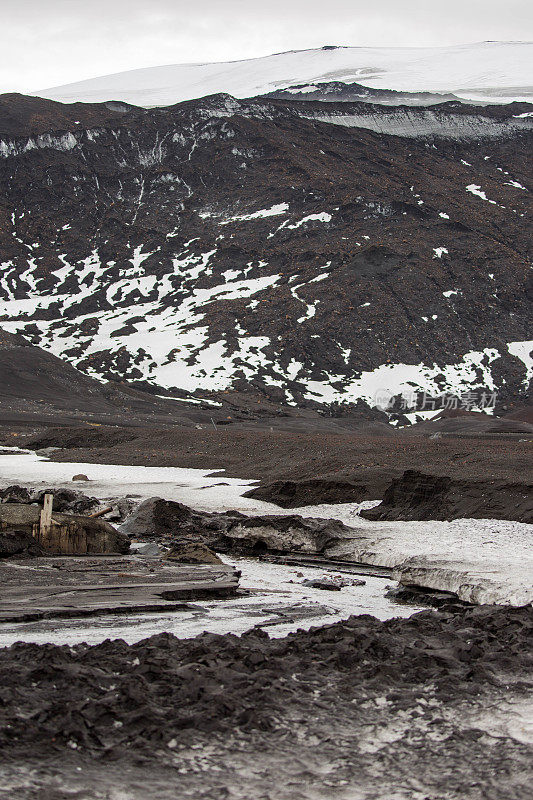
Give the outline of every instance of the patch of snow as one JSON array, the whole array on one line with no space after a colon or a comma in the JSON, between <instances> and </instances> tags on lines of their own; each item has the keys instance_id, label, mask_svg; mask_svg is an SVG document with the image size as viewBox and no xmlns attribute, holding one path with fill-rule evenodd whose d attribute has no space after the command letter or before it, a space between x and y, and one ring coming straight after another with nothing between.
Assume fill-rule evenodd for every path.
<instances>
[{"instance_id":1,"label":"patch of snow","mask_svg":"<svg viewBox=\"0 0 533 800\"><path fill-rule=\"evenodd\" d=\"M429 421L434 417L441 413L441 408L437 410L421 411L410 413L403 412L403 415L409 420L411 424L414 424L421 421Z\"/></svg>"},{"instance_id":2,"label":"patch of snow","mask_svg":"<svg viewBox=\"0 0 533 800\"><path fill-rule=\"evenodd\" d=\"M522 190L527 191L527 188L515 180L511 180L511 181L505 183L505 185L508 185Z\"/></svg>"},{"instance_id":3,"label":"patch of snow","mask_svg":"<svg viewBox=\"0 0 533 800\"><path fill-rule=\"evenodd\" d=\"M284 224L281 227L288 229L296 229L310 222L315 221L326 223L330 222L332 218L331 214L324 212L320 212L322 213L312 214L307 216L297 222L293 224Z\"/></svg>"},{"instance_id":4,"label":"patch of snow","mask_svg":"<svg viewBox=\"0 0 533 800\"><path fill-rule=\"evenodd\" d=\"M528 341L514 342L507 344L507 348L510 354L516 357L522 361L526 368L526 375L523 382L527 387L533 376L533 340Z\"/></svg>"},{"instance_id":5,"label":"patch of snow","mask_svg":"<svg viewBox=\"0 0 533 800\"><path fill-rule=\"evenodd\" d=\"M434 253L433 259L434 258L441 258L443 254L448 254L448 249L445 247L438 247L433 249Z\"/></svg>"},{"instance_id":6,"label":"patch of snow","mask_svg":"<svg viewBox=\"0 0 533 800\"><path fill-rule=\"evenodd\" d=\"M358 399L363 399L372 406L383 406L395 396L399 394L407 398L411 396L414 387L432 397L438 396L444 391L459 396L463 393L477 388L495 390L491 369L492 362L500 357L500 353L495 349L487 348L482 351L471 351L465 354L459 363L444 365L426 365L422 363L414 365L400 364L383 364L373 370L361 372L360 377L348 378L342 375L328 375L328 380L300 380L307 385L306 398L311 399L319 399L325 402L354 402ZM333 384L342 383L342 389L334 388ZM436 378L443 375L443 383L436 382Z\"/></svg>"},{"instance_id":7,"label":"patch of snow","mask_svg":"<svg viewBox=\"0 0 533 800\"><path fill-rule=\"evenodd\" d=\"M220 225L227 225L237 221L251 221L257 219L275 216L287 213L289 209L289 203L280 203L282 204L277 204L268 209L263 209L249 214L239 215L223 220L218 223Z\"/></svg>"},{"instance_id":8,"label":"patch of snow","mask_svg":"<svg viewBox=\"0 0 533 800\"><path fill-rule=\"evenodd\" d=\"M492 204L496 204L496 201L490 200L487 197L484 191L482 191L480 185L470 184L465 189L474 195L479 197L484 200Z\"/></svg>"}]
</instances>

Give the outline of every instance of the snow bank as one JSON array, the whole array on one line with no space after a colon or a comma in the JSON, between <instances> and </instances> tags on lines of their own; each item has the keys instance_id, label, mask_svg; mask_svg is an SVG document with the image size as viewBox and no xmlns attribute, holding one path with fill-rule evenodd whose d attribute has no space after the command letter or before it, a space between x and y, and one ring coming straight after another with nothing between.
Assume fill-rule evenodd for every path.
<instances>
[{"instance_id":1,"label":"snow bank","mask_svg":"<svg viewBox=\"0 0 533 800\"><path fill-rule=\"evenodd\" d=\"M526 42L484 42L448 47L422 48L388 48L346 47L292 51L261 58L222 63L179 64L141 69L94 78L76 83L37 91L35 95L64 102L121 100L140 106L164 106L217 93L227 93L239 98L250 97L301 84L313 85L328 82L358 83L368 87L409 91L431 91L483 102L508 102L531 99L533 95L533 44Z\"/></svg>"}]
</instances>

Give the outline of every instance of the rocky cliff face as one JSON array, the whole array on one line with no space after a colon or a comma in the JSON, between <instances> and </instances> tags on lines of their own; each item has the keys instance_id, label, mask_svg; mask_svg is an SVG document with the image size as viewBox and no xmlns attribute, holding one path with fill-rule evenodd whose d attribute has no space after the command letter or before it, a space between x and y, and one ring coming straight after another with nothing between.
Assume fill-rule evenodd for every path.
<instances>
[{"instance_id":1,"label":"rocky cliff face","mask_svg":"<svg viewBox=\"0 0 533 800\"><path fill-rule=\"evenodd\" d=\"M0 99L0 326L20 333L92 376L133 380L169 391L253 390L281 401L303 405L350 403L360 398L374 406L386 393L498 392L502 400L527 393L533 285L528 257L529 167L533 107L522 104L479 108L451 103L431 108L387 107L361 103L303 102L261 98L245 102L221 95L162 109L140 110L124 104L66 105L9 94Z\"/></svg>"}]
</instances>

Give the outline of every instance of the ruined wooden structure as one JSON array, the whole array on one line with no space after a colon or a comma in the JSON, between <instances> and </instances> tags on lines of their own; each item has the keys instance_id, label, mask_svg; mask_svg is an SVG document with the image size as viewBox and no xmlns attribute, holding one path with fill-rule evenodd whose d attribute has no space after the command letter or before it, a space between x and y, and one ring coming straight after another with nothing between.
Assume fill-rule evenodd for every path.
<instances>
[{"instance_id":1,"label":"ruined wooden structure","mask_svg":"<svg viewBox=\"0 0 533 800\"><path fill-rule=\"evenodd\" d=\"M176 611L182 609L187 601L232 596L238 590L240 573L236 569L221 562L213 564L183 564L159 557L144 557L140 555L124 555L130 548L129 538L96 515L91 517L53 512L53 496L46 494L42 509L38 505L11 503L0 504L0 531L21 531L35 540L44 556L20 561L15 558L0 560L0 623L28 621L57 617L71 617L134 612Z\"/></svg>"},{"instance_id":2,"label":"ruined wooden structure","mask_svg":"<svg viewBox=\"0 0 533 800\"><path fill-rule=\"evenodd\" d=\"M42 510L38 505L11 503L0 504L0 530L21 530L32 535L44 552L52 555L93 555L100 554L127 553L129 549L129 539L104 520L80 515L53 512L53 495L46 494Z\"/></svg>"}]
</instances>

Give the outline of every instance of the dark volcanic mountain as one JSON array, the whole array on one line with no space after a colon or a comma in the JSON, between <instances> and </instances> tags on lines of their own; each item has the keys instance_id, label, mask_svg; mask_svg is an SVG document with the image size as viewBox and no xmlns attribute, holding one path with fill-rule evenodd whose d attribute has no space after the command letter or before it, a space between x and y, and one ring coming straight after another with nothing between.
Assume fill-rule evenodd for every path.
<instances>
[{"instance_id":1,"label":"dark volcanic mountain","mask_svg":"<svg viewBox=\"0 0 533 800\"><path fill-rule=\"evenodd\" d=\"M235 390L254 392L278 401L307 405L364 402L374 405L397 393L498 392L500 402L526 397L531 370L531 317L533 286L529 256L530 167L532 106L518 103L484 107L453 103L422 107L262 98L238 101L223 94L148 111L121 103L66 105L13 94L0 97L0 324L8 331L20 333L92 376L133 381L157 391Z\"/></svg>"}]
</instances>

